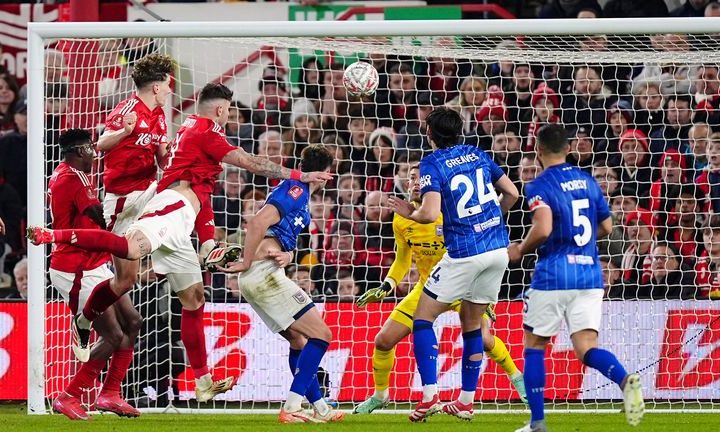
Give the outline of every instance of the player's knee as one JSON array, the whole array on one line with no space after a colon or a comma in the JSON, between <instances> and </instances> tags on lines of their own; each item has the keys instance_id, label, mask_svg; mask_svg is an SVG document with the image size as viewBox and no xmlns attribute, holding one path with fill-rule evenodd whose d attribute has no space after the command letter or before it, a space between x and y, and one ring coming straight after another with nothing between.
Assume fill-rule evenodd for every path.
<instances>
[{"instance_id":1,"label":"player's knee","mask_svg":"<svg viewBox=\"0 0 720 432\"><path fill-rule=\"evenodd\" d=\"M381 332L377 334L374 341L375 348L382 351L389 351L393 349L395 345L395 341L385 333L381 331Z\"/></svg>"},{"instance_id":2,"label":"player's knee","mask_svg":"<svg viewBox=\"0 0 720 432\"><path fill-rule=\"evenodd\" d=\"M328 326L327 325L323 325L323 326L314 331L314 335L311 337L318 339L324 340L326 342L330 343L332 340L332 333Z\"/></svg>"},{"instance_id":3,"label":"player's knee","mask_svg":"<svg viewBox=\"0 0 720 432\"><path fill-rule=\"evenodd\" d=\"M104 341L111 346L115 348L120 346L122 342L124 335L122 330L118 325L118 327L109 332L103 336Z\"/></svg>"},{"instance_id":4,"label":"player's knee","mask_svg":"<svg viewBox=\"0 0 720 432\"><path fill-rule=\"evenodd\" d=\"M142 316L138 313L137 313L132 316L128 318L125 326L125 330L127 335L132 337L136 337L140 330L142 325L143 320Z\"/></svg>"},{"instance_id":5,"label":"player's knee","mask_svg":"<svg viewBox=\"0 0 720 432\"><path fill-rule=\"evenodd\" d=\"M133 272L118 272L115 276L114 281L115 287L114 291L117 293L125 293L131 290L134 286L137 280L137 275Z\"/></svg>"},{"instance_id":6,"label":"player's knee","mask_svg":"<svg viewBox=\"0 0 720 432\"><path fill-rule=\"evenodd\" d=\"M193 284L193 285L179 292L178 295L179 298L183 307L188 310L195 310L202 306L205 303L204 292L202 284Z\"/></svg>"},{"instance_id":7,"label":"player's knee","mask_svg":"<svg viewBox=\"0 0 720 432\"><path fill-rule=\"evenodd\" d=\"M303 349L306 343L306 338L301 334L297 332L293 331L288 331L282 334L290 344L290 348L295 350L299 350Z\"/></svg>"}]
</instances>

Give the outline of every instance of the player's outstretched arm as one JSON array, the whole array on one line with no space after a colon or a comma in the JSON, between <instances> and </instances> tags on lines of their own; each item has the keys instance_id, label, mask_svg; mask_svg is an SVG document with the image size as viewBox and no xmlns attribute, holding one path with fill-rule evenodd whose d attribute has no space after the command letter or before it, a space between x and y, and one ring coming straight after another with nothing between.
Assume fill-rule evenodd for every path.
<instances>
[{"instance_id":1,"label":"player's outstretched arm","mask_svg":"<svg viewBox=\"0 0 720 432\"><path fill-rule=\"evenodd\" d=\"M308 183L332 180L332 174L321 172L314 172L306 173L295 170L291 170L274 163L267 159L250 154L246 152L243 149L239 148L227 153L221 161L244 169L256 174L272 179L293 179Z\"/></svg>"},{"instance_id":2,"label":"player's outstretched arm","mask_svg":"<svg viewBox=\"0 0 720 432\"><path fill-rule=\"evenodd\" d=\"M501 192L500 202L500 206L503 214L506 214L515 204L519 198L519 191L513 182L504 174L494 185L495 189Z\"/></svg>"},{"instance_id":3,"label":"player's outstretched arm","mask_svg":"<svg viewBox=\"0 0 720 432\"><path fill-rule=\"evenodd\" d=\"M612 217L609 217L604 220L600 222L597 232L597 238L600 239L604 238L609 235L612 231L613 226L612 225Z\"/></svg>"},{"instance_id":4,"label":"player's outstretched arm","mask_svg":"<svg viewBox=\"0 0 720 432\"><path fill-rule=\"evenodd\" d=\"M406 218L422 224L430 223L434 221L439 217L441 210L441 196L439 192L430 191L423 194L421 205L416 209L413 204L400 198L394 197L389 198L389 206L398 214Z\"/></svg>"},{"instance_id":5,"label":"player's outstretched arm","mask_svg":"<svg viewBox=\"0 0 720 432\"><path fill-rule=\"evenodd\" d=\"M269 227L279 222L281 218L279 211L273 204L266 204L250 221L247 226L242 261L233 263L229 263L226 267L219 267L219 270L228 273L234 273L243 272L247 270L255 260L258 247L264 238Z\"/></svg>"},{"instance_id":6,"label":"player's outstretched arm","mask_svg":"<svg viewBox=\"0 0 720 432\"><path fill-rule=\"evenodd\" d=\"M118 145L122 140L133 132L137 119L137 113L131 112L123 117L123 128L115 131L107 131L97 140L97 151L108 151Z\"/></svg>"},{"instance_id":7,"label":"player's outstretched arm","mask_svg":"<svg viewBox=\"0 0 720 432\"><path fill-rule=\"evenodd\" d=\"M545 242L552 232L553 216L550 207L546 206L535 208L533 215L533 219L531 228L525 238L519 243L512 243L508 249L509 257L511 261L518 261L525 255L532 252Z\"/></svg>"}]
</instances>

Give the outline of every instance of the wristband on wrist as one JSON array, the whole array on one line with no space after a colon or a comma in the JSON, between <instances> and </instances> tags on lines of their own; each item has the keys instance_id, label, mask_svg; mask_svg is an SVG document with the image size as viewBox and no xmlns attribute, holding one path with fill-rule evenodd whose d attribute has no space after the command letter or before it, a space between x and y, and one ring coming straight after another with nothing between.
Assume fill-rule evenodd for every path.
<instances>
[{"instance_id":1,"label":"wristband on wrist","mask_svg":"<svg viewBox=\"0 0 720 432\"><path fill-rule=\"evenodd\" d=\"M302 176L302 172L300 170L292 169L290 175L290 179L300 181Z\"/></svg>"}]
</instances>

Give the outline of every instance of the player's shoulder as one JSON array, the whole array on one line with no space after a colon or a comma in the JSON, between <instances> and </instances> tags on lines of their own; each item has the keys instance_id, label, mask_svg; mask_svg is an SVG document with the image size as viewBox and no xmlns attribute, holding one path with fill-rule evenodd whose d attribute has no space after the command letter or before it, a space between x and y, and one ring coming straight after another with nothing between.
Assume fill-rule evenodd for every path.
<instances>
[{"instance_id":1,"label":"player's shoulder","mask_svg":"<svg viewBox=\"0 0 720 432\"><path fill-rule=\"evenodd\" d=\"M308 201L310 193L309 187L307 184L297 180L285 179L272 190L271 195L275 200L298 201Z\"/></svg>"},{"instance_id":2,"label":"player's shoulder","mask_svg":"<svg viewBox=\"0 0 720 432\"><path fill-rule=\"evenodd\" d=\"M55 189L66 187L74 188L79 187L91 187L92 184L87 174L80 170L73 168L65 163L61 163L55 170L51 179Z\"/></svg>"},{"instance_id":3,"label":"player's shoulder","mask_svg":"<svg viewBox=\"0 0 720 432\"><path fill-rule=\"evenodd\" d=\"M412 224L414 221L411 220L404 217L397 213L395 213L393 217L393 228L396 230L400 229L400 230L405 228Z\"/></svg>"},{"instance_id":4,"label":"player's shoulder","mask_svg":"<svg viewBox=\"0 0 720 432\"><path fill-rule=\"evenodd\" d=\"M123 115L128 114L135 111L139 108L140 100L136 96L132 96L118 103L113 110L110 115Z\"/></svg>"}]
</instances>

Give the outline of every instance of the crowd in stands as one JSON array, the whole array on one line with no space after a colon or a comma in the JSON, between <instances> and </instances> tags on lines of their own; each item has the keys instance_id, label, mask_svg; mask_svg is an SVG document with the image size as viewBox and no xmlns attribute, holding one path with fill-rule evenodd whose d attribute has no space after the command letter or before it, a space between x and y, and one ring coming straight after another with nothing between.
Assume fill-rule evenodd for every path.
<instances>
[{"instance_id":1,"label":"crowd in stands","mask_svg":"<svg viewBox=\"0 0 720 432\"><path fill-rule=\"evenodd\" d=\"M256 86L259 97L250 103L233 102L226 132L230 143L290 168L297 168L300 153L307 144L322 143L335 155L334 180L311 199L312 223L303 235L288 274L317 301L333 300L350 301L366 290L380 285L394 258L393 215L386 202L391 195L408 197L406 174L431 148L426 135L425 117L438 105L456 109L465 120L462 141L487 151L521 190L544 170L534 152L536 132L543 124L560 123L568 130L571 152L567 162L580 167L597 179L613 211L614 231L598 244L610 299L720 299L720 68L715 64L541 64L502 60L490 63L444 58L423 59L372 54L366 59L379 71L380 85L374 96L362 99L349 97L342 83L344 64L324 57L306 57L297 76L280 67L268 66ZM0 212L9 232L0 246L0 256L15 257L15 284L23 297L24 243L21 238L26 202L26 103L13 76L3 73L0 77ZM277 182L228 167L218 182L212 203L216 216L216 240L243 244L243 227L256 214ZM662 1L609 1L603 10L595 1L552 1L540 13L540 17L655 16L699 16L718 13L717 2L690 0L670 13ZM104 42L101 52L124 53L124 61L97 56L105 73L98 92L103 109L111 109L128 85L123 80L140 50L129 41ZM62 53L50 50L48 56L47 101L48 143L59 128L68 90ZM534 257L528 257L508 270L500 298L517 299L528 284L534 265ZM207 276L207 292L212 301L241 301L235 279L219 274ZM510 241L519 241L529 226L531 217L524 198L507 214ZM687 51L695 48L685 35L656 35L647 42L657 51ZM578 50L607 49L608 38L577 39ZM414 269L397 290L398 297L411 289L418 276ZM504 40L498 48L521 49L516 40Z\"/></svg>"}]
</instances>

